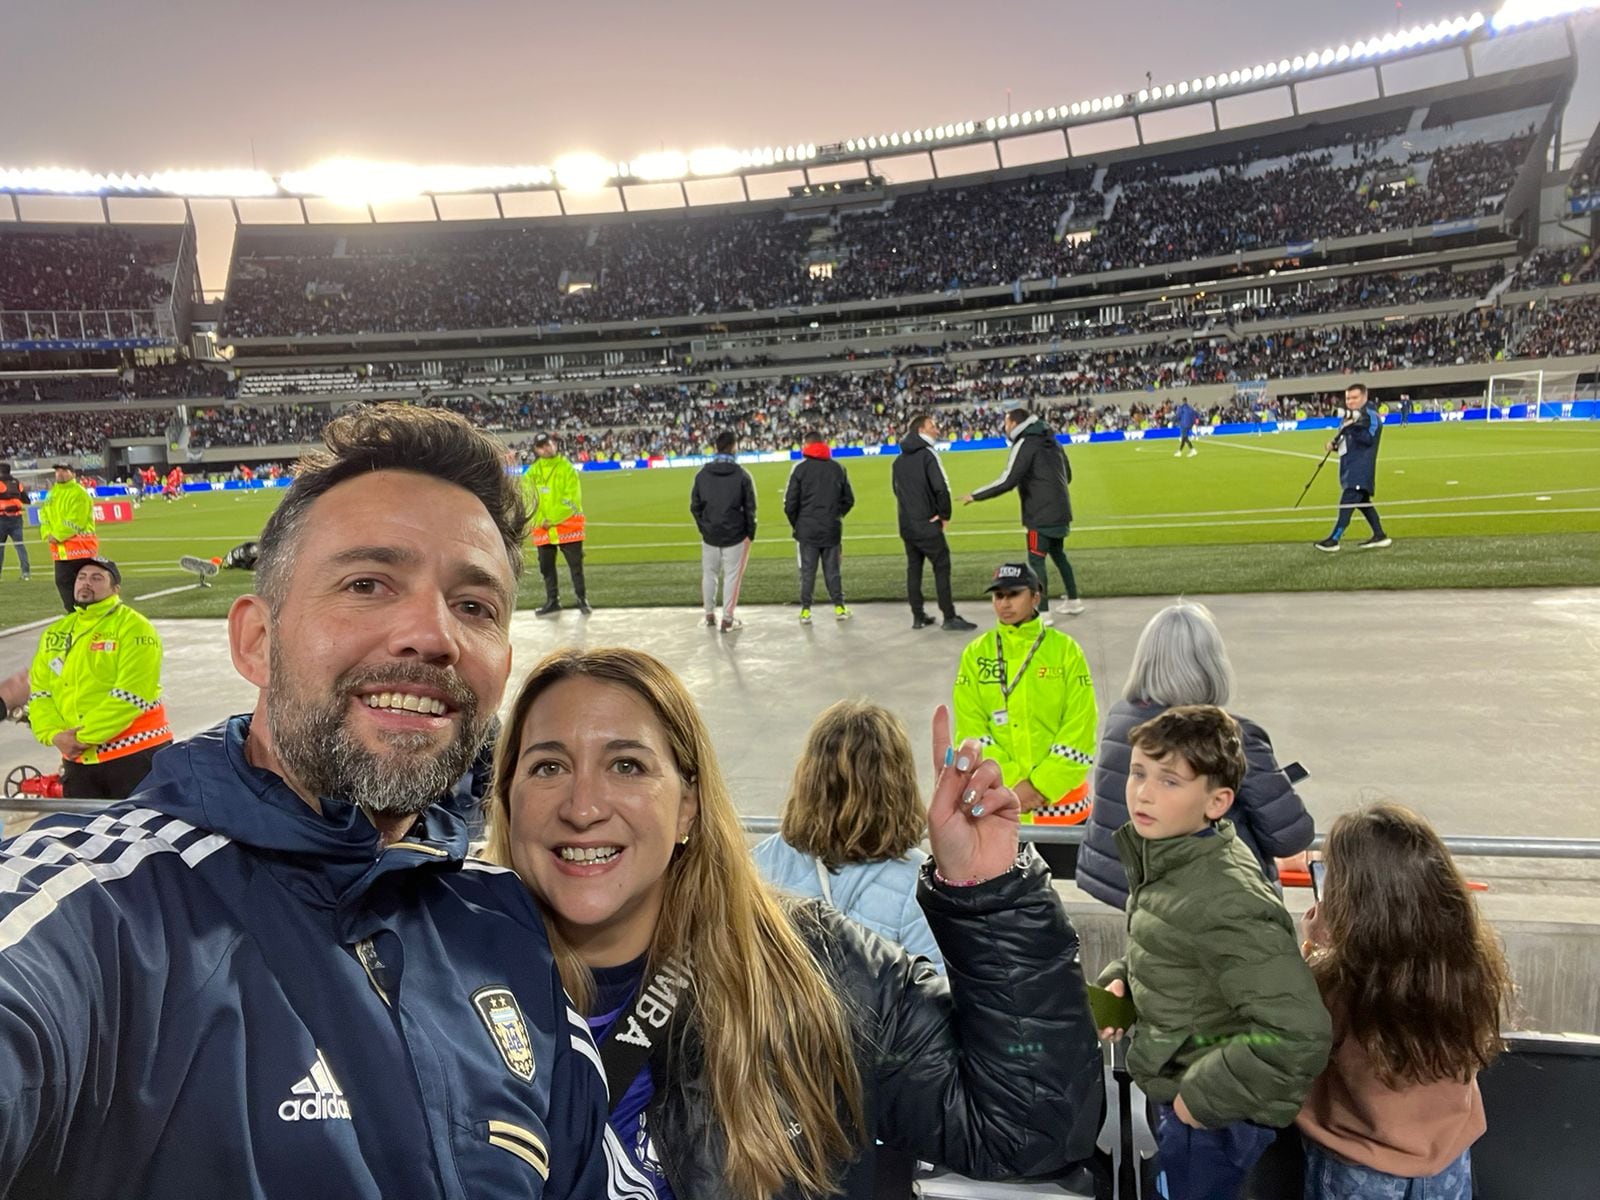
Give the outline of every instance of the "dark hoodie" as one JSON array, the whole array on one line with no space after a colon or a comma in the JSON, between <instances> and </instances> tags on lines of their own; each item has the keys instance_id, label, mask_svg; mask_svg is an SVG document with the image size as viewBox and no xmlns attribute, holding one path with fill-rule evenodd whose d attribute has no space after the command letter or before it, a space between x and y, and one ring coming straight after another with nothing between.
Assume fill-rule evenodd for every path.
<instances>
[{"instance_id":1,"label":"dark hoodie","mask_svg":"<svg viewBox=\"0 0 1600 1200\"><path fill-rule=\"evenodd\" d=\"M827 547L838 545L842 539L842 518L849 513L854 503L854 496L845 469L832 459L827 443L816 442L804 446L801 459L792 470L785 496L785 513L796 541L812 546Z\"/></svg>"},{"instance_id":2,"label":"dark hoodie","mask_svg":"<svg viewBox=\"0 0 1600 1200\"><path fill-rule=\"evenodd\" d=\"M466 859L466 830L459 818L437 805L388 848L359 808L327 798L317 814L276 775L251 765L244 750L250 718L239 717L160 753L138 794L99 815L52 815L0 851L0 974L0 1196L191 1196L198 1187L244 1200L293 1195L350 1197L605 1196L604 1093L587 1036L575 1033L540 915L515 875Z\"/></svg>"},{"instance_id":3,"label":"dark hoodie","mask_svg":"<svg viewBox=\"0 0 1600 1200\"><path fill-rule=\"evenodd\" d=\"M1030 416L1009 434L1012 444L1005 472L993 483L973 493L974 500L984 501L1016 489L1020 496L1022 524L1027 530L1068 526L1073 519L1068 490L1071 479L1070 463L1065 452L1044 420Z\"/></svg>"},{"instance_id":4,"label":"dark hoodie","mask_svg":"<svg viewBox=\"0 0 1600 1200\"><path fill-rule=\"evenodd\" d=\"M934 448L921 434L911 433L900 443L900 453L892 466L892 484L898 507L901 538L926 541L943 531L934 518L948 521L952 514L952 502L947 478Z\"/></svg>"},{"instance_id":5,"label":"dark hoodie","mask_svg":"<svg viewBox=\"0 0 1600 1200\"><path fill-rule=\"evenodd\" d=\"M705 544L717 548L733 546L755 537L757 504L752 479L748 472L738 464L734 456L718 454L697 473L691 493L690 510Z\"/></svg>"}]
</instances>

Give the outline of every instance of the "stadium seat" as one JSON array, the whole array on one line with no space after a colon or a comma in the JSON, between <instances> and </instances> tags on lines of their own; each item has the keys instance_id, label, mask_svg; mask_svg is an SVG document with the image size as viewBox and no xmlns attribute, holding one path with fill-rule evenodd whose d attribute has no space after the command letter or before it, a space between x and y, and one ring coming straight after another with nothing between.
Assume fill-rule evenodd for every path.
<instances>
[{"instance_id":1,"label":"stadium seat","mask_svg":"<svg viewBox=\"0 0 1600 1200\"><path fill-rule=\"evenodd\" d=\"M1600 1193L1600 1043L1600 1038L1580 1035L1508 1034L1506 1051L1480 1078L1489 1130L1472 1150L1475 1200L1585 1200Z\"/></svg>"}]
</instances>

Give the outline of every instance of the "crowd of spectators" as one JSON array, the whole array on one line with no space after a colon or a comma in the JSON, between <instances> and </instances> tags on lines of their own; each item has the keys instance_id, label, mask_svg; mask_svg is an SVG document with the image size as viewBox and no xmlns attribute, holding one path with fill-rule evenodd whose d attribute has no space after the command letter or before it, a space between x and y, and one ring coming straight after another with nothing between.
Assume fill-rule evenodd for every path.
<instances>
[{"instance_id":1,"label":"crowd of spectators","mask_svg":"<svg viewBox=\"0 0 1600 1200\"><path fill-rule=\"evenodd\" d=\"M150 308L165 302L171 295L173 281L154 270L175 257L175 250L136 237L128 231L107 227L58 232L0 231L0 310L38 310L75 311L109 309Z\"/></svg>"},{"instance_id":2,"label":"crowd of spectators","mask_svg":"<svg viewBox=\"0 0 1600 1200\"><path fill-rule=\"evenodd\" d=\"M1088 350L1063 345L1046 352L959 362L937 361L836 373L776 375L728 382L699 379L667 384L608 383L598 387L537 388L515 394L431 395L419 391L419 402L450 407L487 429L512 435L549 429L567 436L581 456L630 458L696 452L719 429L732 427L749 449L785 449L795 445L806 428L821 427L842 444L874 444L894 439L909 410L954 405L945 423L956 437L996 436L1002 412L1019 405L1043 409L1072 432L1123 427L1161 409L1173 389L1320 375L1341 375L1556 355L1587 355L1600 351L1600 298L1585 297L1540 308L1511 351L1521 309L1480 308L1401 321L1372 320L1251 334L1247 327L1196 332L1171 340ZM328 404L243 405L235 403L188 410L191 449L312 442L335 410ZM163 431L171 412L111 411L11 418L0 449L20 455L98 451L103 437L144 436ZM1152 399L1118 408L1093 399L1113 393L1144 393Z\"/></svg>"},{"instance_id":3,"label":"crowd of spectators","mask_svg":"<svg viewBox=\"0 0 1600 1200\"><path fill-rule=\"evenodd\" d=\"M1262 162L1231 163L1177 176L1157 162L1122 170L1103 193L1090 186L1090 172L1054 173L997 183L902 195L886 208L826 217L827 225L772 213L558 224L485 231L430 230L423 233L354 233L338 240L343 252L302 253L264 241L241 246L230 289L226 330L240 336L351 334L532 326L803 306L978 287L1201 258L1319 238L1379 232L1497 211L1531 147L1531 132L1507 140L1449 145L1411 162L1325 149ZM832 263L831 276L812 277L812 259Z\"/></svg>"},{"instance_id":4,"label":"crowd of spectators","mask_svg":"<svg viewBox=\"0 0 1600 1200\"><path fill-rule=\"evenodd\" d=\"M336 413L333 406L305 404L261 407L234 405L195 409L189 414L190 450L203 450L218 446L256 447L270 445L308 443L316 440L327 423Z\"/></svg>"},{"instance_id":5,"label":"crowd of spectators","mask_svg":"<svg viewBox=\"0 0 1600 1200\"><path fill-rule=\"evenodd\" d=\"M1519 267L1510 286L1511 290L1564 286L1583 281L1586 269L1592 258L1592 247L1585 243L1558 247L1540 247L1534 250Z\"/></svg>"},{"instance_id":6,"label":"crowd of spectators","mask_svg":"<svg viewBox=\"0 0 1600 1200\"><path fill-rule=\"evenodd\" d=\"M57 412L7 415L0 410L0 459L48 461L60 457L102 454L106 439L166 437L175 415L171 410L145 409L112 409L93 411L73 410Z\"/></svg>"},{"instance_id":7,"label":"crowd of spectators","mask_svg":"<svg viewBox=\"0 0 1600 1200\"><path fill-rule=\"evenodd\" d=\"M235 394L236 384L225 371L187 362L127 368L114 375L62 375L13 380L0 380L0 404L73 404L114 401L129 402L142 399L228 398Z\"/></svg>"},{"instance_id":8,"label":"crowd of spectators","mask_svg":"<svg viewBox=\"0 0 1600 1200\"><path fill-rule=\"evenodd\" d=\"M1592 356L1600 353L1600 296L1591 295L1556 304L1548 305L1538 311L1534 321L1517 346L1517 357L1530 358L1565 356Z\"/></svg>"}]
</instances>

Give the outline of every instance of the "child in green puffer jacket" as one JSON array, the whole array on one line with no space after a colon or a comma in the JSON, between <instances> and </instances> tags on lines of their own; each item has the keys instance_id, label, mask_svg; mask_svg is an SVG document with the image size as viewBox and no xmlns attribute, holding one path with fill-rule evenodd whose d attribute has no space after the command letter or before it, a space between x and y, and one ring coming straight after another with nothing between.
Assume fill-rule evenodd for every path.
<instances>
[{"instance_id":1,"label":"child in green puffer jacket","mask_svg":"<svg viewBox=\"0 0 1600 1200\"><path fill-rule=\"evenodd\" d=\"M1131 995L1137 1015L1128 1053L1128 1068L1158 1108L1158 1163L1167 1200L1223 1200L1236 1195L1278 1128L1291 1123L1314 1080L1327 1062L1331 1043L1331 1020L1298 947L1294 922L1225 817L1246 768L1238 724L1224 710L1209 705L1173 707L1131 731L1132 759L1126 794L1131 819L1115 836L1129 881L1127 957L1106 966L1099 983L1119 995ZM1102 1037L1117 1038L1124 1031L1106 1029Z\"/></svg>"}]
</instances>

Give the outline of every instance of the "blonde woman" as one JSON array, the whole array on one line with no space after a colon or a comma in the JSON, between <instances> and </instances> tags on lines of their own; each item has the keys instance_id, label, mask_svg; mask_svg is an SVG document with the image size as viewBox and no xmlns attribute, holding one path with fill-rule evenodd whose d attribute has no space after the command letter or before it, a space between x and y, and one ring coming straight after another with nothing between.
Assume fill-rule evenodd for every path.
<instances>
[{"instance_id":1,"label":"blonde woman","mask_svg":"<svg viewBox=\"0 0 1600 1200\"><path fill-rule=\"evenodd\" d=\"M918 879L927 855L917 846L926 834L926 818L908 733L897 717L882 706L862 701L839 701L824 711L813 725L796 768L784 809L780 834L765 839L753 849L757 869L772 885L794 894L825 900L854 920L944 970L942 956L916 897Z\"/></svg>"},{"instance_id":2,"label":"blonde woman","mask_svg":"<svg viewBox=\"0 0 1600 1200\"><path fill-rule=\"evenodd\" d=\"M703 721L681 681L649 654L625 649L567 650L551 654L536 667L516 698L501 742L491 808L491 852L518 872L544 904L565 981L596 1037L612 1100L608 1145L619 1184L641 1200L789 1200L836 1195L861 1200L871 1197L876 1141L975 1177L1042 1174L1090 1153L1101 1111L1101 1065L1077 960L1077 938L1036 854L1018 852L1018 803L972 739L952 749L947 711L935 714L934 749L939 772L928 814L932 859L923 869L919 897L957 985L824 905L781 896L756 874Z\"/></svg>"}]
</instances>

